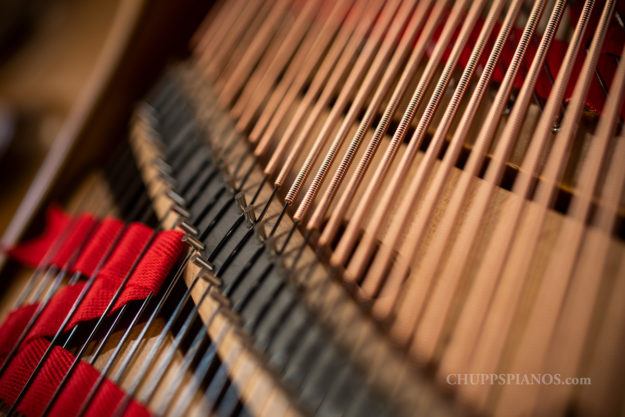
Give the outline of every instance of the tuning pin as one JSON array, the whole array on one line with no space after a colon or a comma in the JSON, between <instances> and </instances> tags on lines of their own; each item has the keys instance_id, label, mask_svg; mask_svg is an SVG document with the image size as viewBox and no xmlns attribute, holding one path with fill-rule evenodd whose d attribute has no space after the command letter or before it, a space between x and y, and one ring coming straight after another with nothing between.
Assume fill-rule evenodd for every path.
<instances>
[{"instance_id":1,"label":"tuning pin","mask_svg":"<svg viewBox=\"0 0 625 417\"><path fill-rule=\"evenodd\" d=\"M260 240L264 241L268 239L267 229L268 227L267 222L264 218L264 220L254 223L253 223L256 233L256 234L260 239Z\"/></svg>"},{"instance_id":2,"label":"tuning pin","mask_svg":"<svg viewBox=\"0 0 625 417\"><path fill-rule=\"evenodd\" d=\"M158 172L157 178L158 178L171 187L173 187L176 183L176 179L167 173L159 169Z\"/></svg>"},{"instance_id":3,"label":"tuning pin","mask_svg":"<svg viewBox=\"0 0 625 417\"><path fill-rule=\"evenodd\" d=\"M256 223L256 217L254 209L254 206L250 205L250 206L243 208L243 212L248 222L252 225Z\"/></svg>"},{"instance_id":4,"label":"tuning pin","mask_svg":"<svg viewBox=\"0 0 625 417\"><path fill-rule=\"evenodd\" d=\"M229 308L231 304L230 300L220 291L216 288L212 288L210 292L211 297L224 307Z\"/></svg>"},{"instance_id":5,"label":"tuning pin","mask_svg":"<svg viewBox=\"0 0 625 417\"><path fill-rule=\"evenodd\" d=\"M181 217L185 219L188 219L191 215L189 211L175 203L171 203L173 204L170 207L170 211L172 211L179 215Z\"/></svg>"},{"instance_id":6,"label":"tuning pin","mask_svg":"<svg viewBox=\"0 0 625 417\"><path fill-rule=\"evenodd\" d=\"M192 256L191 262L195 264L202 269L211 272L214 270L214 265L209 261L197 254L196 254Z\"/></svg>"},{"instance_id":7,"label":"tuning pin","mask_svg":"<svg viewBox=\"0 0 625 417\"><path fill-rule=\"evenodd\" d=\"M245 209L247 206L247 204L244 192L238 192L234 197L241 210L245 210Z\"/></svg>"},{"instance_id":8,"label":"tuning pin","mask_svg":"<svg viewBox=\"0 0 625 417\"><path fill-rule=\"evenodd\" d=\"M202 270L200 273L200 278L212 285L216 287L220 287L222 285L222 281L210 271Z\"/></svg>"},{"instance_id":9,"label":"tuning pin","mask_svg":"<svg viewBox=\"0 0 625 417\"><path fill-rule=\"evenodd\" d=\"M200 268L200 270L198 273L201 278L206 281L210 284L216 287L221 287L222 281L213 273L214 265L197 254L196 253L190 261Z\"/></svg>"},{"instance_id":10,"label":"tuning pin","mask_svg":"<svg viewBox=\"0 0 625 417\"><path fill-rule=\"evenodd\" d=\"M176 227L178 227L183 231L186 233L196 237L199 233L198 229L188 222L182 218L179 218L176 223Z\"/></svg>"},{"instance_id":11,"label":"tuning pin","mask_svg":"<svg viewBox=\"0 0 625 417\"><path fill-rule=\"evenodd\" d=\"M179 206L183 207L186 206L186 201L182 196L172 189L169 189L166 193L167 197L168 197Z\"/></svg>"},{"instance_id":12,"label":"tuning pin","mask_svg":"<svg viewBox=\"0 0 625 417\"><path fill-rule=\"evenodd\" d=\"M160 157L156 157L152 159L151 163L156 166L157 169L171 177L173 170L173 168L167 163L162 159Z\"/></svg>"},{"instance_id":13,"label":"tuning pin","mask_svg":"<svg viewBox=\"0 0 625 417\"><path fill-rule=\"evenodd\" d=\"M190 234L186 234L182 237L182 241L186 243L199 253L205 249L205 245L197 239Z\"/></svg>"},{"instance_id":14,"label":"tuning pin","mask_svg":"<svg viewBox=\"0 0 625 417\"><path fill-rule=\"evenodd\" d=\"M242 325L243 321L239 315L235 312L232 310L228 308L222 308L221 311L222 315L228 320L232 323L236 325L233 329L238 329Z\"/></svg>"},{"instance_id":15,"label":"tuning pin","mask_svg":"<svg viewBox=\"0 0 625 417\"><path fill-rule=\"evenodd\" d=\"M229 308L229 300L222 295L222 301L216 300L220 303L221 309L220 307L220 312L227 320L236 325L234 328L235 329L239 328L243 321L239 315L231 309ZM218 291L214 291L211 295L214 299L217 293L222 294ZM223 300L227 300L228 304L224 304Z\"/></svg>"}]
</instances>

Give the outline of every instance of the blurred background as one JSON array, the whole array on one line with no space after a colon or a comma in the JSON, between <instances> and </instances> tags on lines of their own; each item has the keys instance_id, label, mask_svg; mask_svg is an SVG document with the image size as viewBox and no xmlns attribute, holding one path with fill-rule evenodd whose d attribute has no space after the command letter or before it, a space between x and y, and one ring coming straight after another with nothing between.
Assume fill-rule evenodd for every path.
<instances>
[{"instance_id":1,"label":"blurred background","mask_svg":"<svg viewBox=\"0 0 625 417\"><path fill-rule=\"evenodd\" d=\"M51 144L94 68L119 5L119 0L0 0L0 236L6 228Z\"/></svg>"}]
</instances>

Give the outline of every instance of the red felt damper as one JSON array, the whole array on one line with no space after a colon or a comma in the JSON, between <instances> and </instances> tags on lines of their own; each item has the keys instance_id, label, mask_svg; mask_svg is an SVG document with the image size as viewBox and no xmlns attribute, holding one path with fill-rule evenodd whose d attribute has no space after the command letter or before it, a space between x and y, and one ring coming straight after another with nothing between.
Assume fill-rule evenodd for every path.
<instances>
[{"instance_id":1,"label":"red felt damper","mask_svg":"<svg viewBox=\"0 0 625 417\"><path fill-rule=\"evenodd\" d=\"M73 272L77 271L89 278L101 264L104 257L112 252L113 246L122 235L124 226L123 222L116 219L108 218L102 221L94 234L89 240L85 248L81 252L77 260L71 269Z\"/></svg>"},{"instance_id":2,"label":"red felt damper","mask_svg":"<svg viewBox=\"0 0 625 417\"><path fill-rule=\"evenodd\" d=\"M126 227L118 220L106 219L99 223L90 215L82 215L73 220L57 208L48 210L48 224L43 235L13 249L10 255L27 264L40 266L43 259L51 260L52 265L67 267L69 271L78 271L87 276L95 274L93 284L80 303L64 331L68 331L79 323L96 319L102 316L123 282L126 282L110 314L131 302L144 299L151 293L157 293L165 280L184 252L186 247L182 240L183 233L176 231L155 232L147 226L136 223ZM61 289L54 294L40 313L35 323L0 379L0 400L9 405L13 405L49 344L49 338L55 335L86 286L84 281ZM17 408L18 412L28 417L39 417L74 360L71 353L56 345ZM57 417L76 415L82 404L75 399L85 398L100 376L97 370L84 362L79 362L49 414ZM9 314L0 327L0 364L4 361L40 307L37 303L23 306ZM86 413L90 417L111 415L114 411L124 394L112 381L104 380ZM134 416L146 416L150 413L138 403L132 402L124 414ZM56 247L55 254L48 253Z\"/></svg>"},{"instance_id":3,"label":"red felt damper","mask_svg":"<svg viewBox=\"0 0 625 417\"><path fill-rule=\"evenodd\" d=\"M60 347L54 347L23 398L17 407L18 412L27 417L37 417L41 416L51 398L75 359L71 353ZM47 339L39 338L28 343L16 356L0 379L0 399L8 405L13 405L49 345ZM100 376L100 372L85 362L80 361L72 373L58 398L54 404L49 415L57 417L76 416L82 405L80 399L85 399L89 392ZM95 397L85 415L89 417L110 416L124 396L123 390L107 379L99 388ZM149 411L141 405L133 401L123 415L136 417L149 416Z\"/></svg>"},{"instance_id":4,"label":"red felt damper","mask_svg":"<svg viewBox=\"0 0 625 417\"><path fill-rule=\"evenodd\" d=\"M127 229L118 246L95 279L94 283L74 313L64 331L68 331L79 323L99 318L103 314L152 234L152 230L140 224L133 224ZM165 279L184 251L186 245L181 241L182 233L178 231L165 231L159 233L140 259L125 285L110 314L112 314L128 303L144 299L151 293L158 293ZM53 337L57 332L87 283L81 282L61 289L53 295L30 331L23 344L40 337ZM10 314L0 328L0 360L8 354L37 308L36 303L19 308Z\"/></svg>"},{"instance_id":5,"label":"red felt damper","mask_svg":"<svg viewBox=\"0 0 625 417\"><path fill-rule=\"evenodd\" d=\"M57 206L51 206L46 213L46 224L44 232L38 237L29 241L20 244L12 248L7 251L8 255L14 259L26 265L37 267L48 253L48 261L50 261L59 248L53 248L53 243L57 242L72 219ZM62 238L65 240L66 234Z\"/></svg>"},{"instance_id":6,"label":"red felt damper","mask_svg":"<svg viewBox=\"0 0 625 417\"><path fill-rule=\"evenodd\" d=\"M48 267L53 265L59 268L65 268L71 273L78 271L85 276L90 276L109 247L123 227L123 223L114 219L106 219L98 223L91 214L84 214L74 218L55 206L51 206L48 210L46 216L46 226L44 231L41 235L30 240L19 244L8 250L8 255L27 266L36 267Z\"/></svg>"},{"instance_id":7,"label":"red felt damper","mask_svg":"<svg viewBox=\"0 0 625 417\"><path fill-rule=\"evenodd\" d=\"M31 304L19 308L9 314L0 326L0 367L4 365L4 360L18 340L19 340L20 336L38 307L38 304Z\"/></svg>"}]
</instances>

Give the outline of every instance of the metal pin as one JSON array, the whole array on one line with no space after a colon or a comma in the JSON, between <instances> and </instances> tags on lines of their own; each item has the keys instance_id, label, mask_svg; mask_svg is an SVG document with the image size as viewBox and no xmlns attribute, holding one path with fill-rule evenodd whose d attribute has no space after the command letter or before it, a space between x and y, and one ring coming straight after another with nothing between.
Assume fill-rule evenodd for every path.
<instances>
[{"instance_id":1,"label":"metal pin","mask_svg":"<svg viewBox=\"0 0 625 417\"><path fill-rule=\"evenodd\" d=\"M170 211L173 211L183 218L187 219L191 217L191 213L189 211L175 203L173 203L170 207Z\"/></svg>"},{"instance_id":2,"label":"metal pin","mask_svg":"<svg viewBox=\"0 0 625 417\"><path fill-rule=\"evenodd\" d=\"M173 172L173 168L160 157L156 156L158 157L153 158L151 162L158 170L165 173L166 174L171 176Z\"/></svg>"},{"instance_id":3,"label":"metal pin","mask_svg":"<svg viewBox=\"0 0 625 417\"><path fill-rule=\"evenodd\" d=\"M214 265L210 262L201 257L198 253L192 256L191 262L195 264L204 270L211 272L214 271Z\"/></svg>"},{"instance_id":4,"label":"metal pin","mask_svg":"<svg viewBox=\"0 0 625 417\"><path fill-rule=\"evenodd\" d=\"M160 170L159 169L157 176L157 178L161 179L162 181L171 186L177 185L176 184L176 179L171 176L165 172Z\"/></svg>"},{"instance_id":5,"label":"metal pin","mask_svg":"<svg viewBox=\"0 0 625 417\"><path fill-rule=\"evenodd\" d=\"M191 224L184 220L180 219L179 220L176 225L178 227L184 231L184 232L193 236L197 236L199 232L197 228Z\"/></svg>"},{"instance_id":6,"label":"metal pin","mask_svg":"<svg viewBox=\"0 0 625 417\"><path fill-rule=\"evenodd\" d=\"M182 196L172 189L169 189L166 193L166 195L178 205L182 207L186 207L186 201Z\"/></svg>"},{"instance_id":7,"label":"metal pin","mask_svg":"<svg viewBox=\"0 0 625 417\"><path fill-rule=\"evenodd\" d=\"M221 287L222 283L222 281L215 275L212 272L203 270L199 273L199 277L215 287Z\"/></svg>"},{"instance_id":8,"label":"metal pin","mask_svg":"<svg viewBox=\"0 0 625 417\"><path fill-rule=\"evenodd\" d=\"M182 237L182 241L186 243L190 246L195 250L199 252L203 251L205 248L205 244L201 242L197 239L191 235L187 234L186 234Z\"/></svg>"},{"instance_id":9,"label":"metal pin","mask_svg":"<svg viewBox=\"0 0 625 417\"><path fill-rule=\"evenodd\" d=\"M241 210L245 210L248 205L247 204L244 192L240 192L235 195L235 199L241 209Z\"/></svg>"},{"instance_id":10,"label":"metal pin","mask_svg":"<svg viewBox=\"0 0 625 417\"><path fill-rule=\"evenodd\" d=\"M249 223L254 224L256 223L256 216L254 208L255 207L251 205L247 207L245 207L243 211L246 218Z\"/></svg>"},{"instance_id":11,"label":"metal pin","mask_svg":"<svg viewBox=\"0 0 625 417\"><path fill-rule=\"evenodd\" d=\"M241 328L239 327L243 322L240 316L235 312L229 308L223 308L229 306L225 304L224 305L221 301L220 304L225 307L222 307L220 313L229 321L233 324L237 326L234 327L235 330ZM226 299L229 304L229 301L226 297ZM219 294L221 294L220 291Z\"/></svg>"},{"instance_id":12,"label":"metal pin","mask_svg":"<svg viewBox=\"0 0 625 417\"><path fill-rule=\"evenodd\" d=\"M225 307L230 307L231 303L229 298L228 298L220 291L216 288L212 288L214 289L211 289L210 296L215 300L221 305Z\"/></svg>"}]
</instances>

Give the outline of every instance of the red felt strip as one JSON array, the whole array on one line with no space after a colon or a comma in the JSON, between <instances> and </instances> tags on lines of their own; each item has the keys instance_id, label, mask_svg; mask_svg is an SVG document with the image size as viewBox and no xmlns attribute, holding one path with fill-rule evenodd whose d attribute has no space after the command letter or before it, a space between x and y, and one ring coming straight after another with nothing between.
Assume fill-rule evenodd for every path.
<instances>
[{"instance_id":1,"label":"red felt strip","mask_svg":"<svg viewBox=\"0 0 625 417\"><path fill-rule=\"evenodd\" d=\"M8 254L16 260L26 265L37 267L48 251L52 249L53 243L57 241L61 235L63 231L68 225L70 221L70 216L66 215L58 206L51 206L46 213L46 226L42 235L37 238L18 245L8 250Z\"/></svg>"},{"instance_id":2,"label":"red felt strip","mask_svg":"<svg viewBox=\"0 0 625 417\"><path fill-rule=\"evenodd\" d=\"M45 363L17 407L17 411L27 417L36 417L41 416L49 401L73 362L75 358L71 353L60 347L54 347ZM13 405L24 386L48 347L50 343L41 337L28 343L16 356L0 379L0 399L8 405ZM84 399L101 374L90 365L81 361L76 367L52 409L50 415L58 417L75 416L81 407L81 399ZM123 391L113 383L108 380L99 387L96 398L87 411L86 415L90 417L111 415L117 405L123 397ZM130 416L150 416L149 410L133 401L133 405L126 410L125 415Z\"/></svg>"},{"instance_id":3,"label":"red felt strip","mask_svg":"<svg viewBox=\"0 0 625 417\"><path fill-rule=\"evenodd\" d=\"M85 285L85 283L79 283L74 285L68 286L61 289L52 297L38 318L24 342L24 344L31 340L41 337L51 337L55 335L61 326L65 318L70 311L75 302Z\"/></svg>"},{"instance_id":4,"label":"red felt strip","mask_svg":"<svg viewBox=\"0 0 625 417\"><path fill-rule=\"evenodd\" d=\"M11 312L0 326L0 366L4 365L4 361L6 356L17 342L22 332L37 309L38 305L36 304L31 304L19 308Z\"/></svg>"},{"instance_id":5,"label":"red felt strip","mask_svg":"<svg viewBox=\"0 0 625 417\"><path fill-rule=\"evenodd\" d=\"M8 254L16 260L26 265L34 267L45 267L54 265L60 268L74 266L69 263L74 263L78 260L75 255L80 252L86 246L88 247L92 239L88 239L89 235L95 236L99 228L97 222L93 216L89 214L82 215L72 221L71 217L55 205L48 209L46 216L46 227L42 235L23 243L19 244L8 250ZM73 267L70 272L74 271ZM107 224L107 228L111 226ZM93 248L90 252L94 252Z\"/></svg>"},{"instance_id":6,"label":"red felt strip","mask_svg":"<svg viewBox=\"0 0 625 417\"><path fill-rule=\"evenodd\" d=\"M116 250L95 279L94 283L78 307L65 329L66 332L79 323L99 318L105 311L149 237L150 229L143 226L131 227L120 241L120 250ZM110 314L115 312L123 306L134 301L145 299L150 292L157 293L168 274L183 253L185 246L181 239L182 233L178 231L166 231L158 234L130 277ZM22 344L41 337L51 337L55 335L73 306L86 284L78 283L61 289L53 295ZM26 324L36 309L36 305L29 305L12 312L0 329L1 341L10 340L17 341ZM9 353L14 343L0 343L0 358Z\"/></svg>"},{"instance_id":7,"label":"red felt strip","mask_svg":"<svg viewBox=\"0 0 625 417\"><path fill-rule=\"evenodd\" d=\"M55 255L51 263L61 268L70 268L76 262L78 253L87 245L89 236L93 234L98 226L97 222L93 216L87 214L79 217L73 225L68 237L64 242L60 249Z\"/></svg>"},{"instance_id":8,"label":"red felt strip","mask_svg":"<svg viewBox=\"0 0 625 417\"><path fill-rule=\"evenodd\" d=\"M101 316L135 263L137 263L111 313L133 301L144 299L150 292L157 293L166 278L185 250L181 231L167 231L158 233L150 244L153 230L142 224L130 224L121 235L123 224L116 220L106 219L97 226L92 216L86 215L78 218L59 252L53 262L66 263L75 256L76 250L83 248L72 270L79 270L85 275L93 274L105 253L111 254L96 275L94 282L64 330L68 331L79 323L95 319ZM46 339L56 334L87 283L82 283L64 287L51 297L13 359L0 379L0 399L7 404L13 404L50 342ZM28 417L40 416L74 359L70 352L55 346L17 409L20 413ZM98 371L86 363L80 361L49 414L56 417L76 415L82 405L77 399L85 397L99 377ZM37 310L39 304L30 304L11 312L0 328L0 364L4 360L19 338ZM38 249L37 257L23 258L29 262L40 261L60 237L64 227L69 223L69 217L56 210L49 210L49 225L41 237L20 246L29 250ZM124 394L115 384L105 379L85 414L90 417L111 415ZM124 414L134 416L148 416L150 412L138 403L132 402ZM116 242L116 247L110 252L112 242ZM138 256L147 248L138 262Z\"/></svg>"},{"instance_id":9,"label":"red felt strip","mask_svg":"<svg viewBox=\"0 0 625 417\"><path fill-rule=\"evenodd\" d=\"M110 250L111 246L123 228L123 223L118 220L109 218L103 220L95 233L89 240L87 245L72 268L72 272L77 271L81 272L84 276L89 277L92 275L106 253Z\"/></svg>"},{"instance_id":10,"label":"red felt strip","mask_svg":"<svg viewBox=\"0 0 625 417\"><path fill-rule=\"evenodd\" d=\"M51 207L47 213L47 222L46 229L42 235L31 240L17 245L8 251L9 255L25 265L36 267L45 267L53 265L59 268L67 267L70 273L79 272L84 276L91 276L111 245L117 237L123 227L123 223L115 219L106 219L99 223L89 214L80 216L72 222L69 216L56 207ZM147 226L136 226L147 229Z\"/></svg>"},{"instance_id":11,"label":"red felt strip","mask_svg":"<svg viewBox=\"0 0 625 417\"><path fill-rule=\"evenodd\" d=\"M133 223L128 228L113 251L110 258L99 272L98 277L100 281L105 280L114 282L118 282L120 276L123 278L130 270L137 257L145 247L153 233L152 229L140 223Z\"/></svg>"},{"instance_id":12,"label":"red felt strip","mask_svg":"<svg viewBox=\"0 0 625 417\"><path fill-rule=\"evenodd\" d=\"M146 298L150 292L157 293L164 280L183 254L186 247L182 240L183 233L176 230L171 230L158 234L150 248L140 261L121 297L116 304L116 308L120 308L125 302L122 300L138 300Z\"/></svg>"},{"instance_id":13,"label":"red felt strip","mask_svg":"<svg viewBox=\"0 0 625 417\"><path fill-rule=\"evenodd\" d=\"M159 233L135 269L115 305L113 312L132 301L144 299L150 292L156 293L171 269L179 259L185 249L185 245L181 239L183 234L179 231L172 230ZM98 277L76 313L68 325L68 329L80 322L91 320L101 316L127 273L115 275L111 273L107 263L104 270ZM125 255L115 250L113 261ZM129 256L132 260L131 265L137 255ZM117 274L123 269L118 270L114 268ZM126 267L129 260L124 260ZM133 246L132 250L137 250Z\"/></svg>"}]
</instances>

